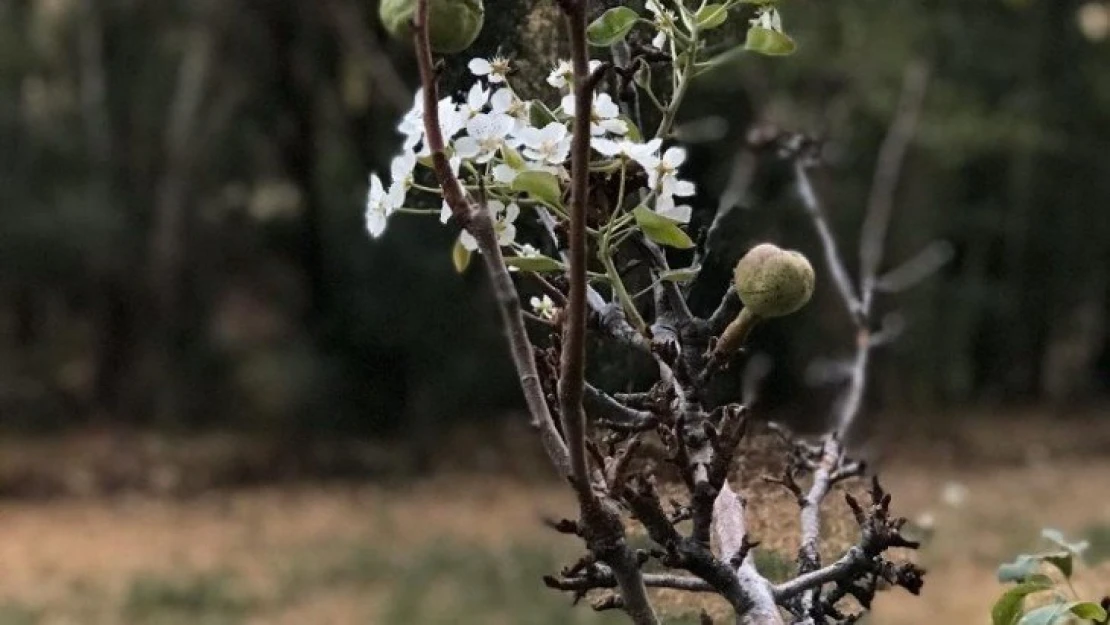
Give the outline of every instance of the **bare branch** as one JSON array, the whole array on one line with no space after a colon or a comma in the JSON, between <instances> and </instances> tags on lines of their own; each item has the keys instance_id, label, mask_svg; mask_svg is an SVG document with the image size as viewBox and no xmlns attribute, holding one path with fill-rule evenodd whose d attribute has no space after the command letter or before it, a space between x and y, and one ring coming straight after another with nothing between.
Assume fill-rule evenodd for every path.
<instances>
[{"instance_id":1,"label":"bare branch","mask_svg":"<svg viewBox=\"0 0 1110 625\"><path fill-rule=\"evenodd\" d=\"M586 382L584 389L584 400L586 408L596 421L609 428L621 431L631 432L647 430L655 427L658 423L658 419L650 412L634 409L623 404L614 397Z\"/></svg>"},{"instance_id":2,"label":"bare branch","mask_svg":"<svg viewBox=\"0 0 1110 625\"><path fill-rule=\"evenodd\" d=\"M570 473L570 465L568 451L554 422L545 398L533 355L533 347L526 331L519 298L503 259L491 219L485 207L475 208L465 195L446 159L443 138L438 119L437 89L426 25L428 0L419 0L413 27L413 38L424 94L425 139L431 152L436 176L453 214L471 233L478 243L506 331L512 357L530 413L533 426L537 428L545 450L556 469L564 476Z\"/></svg>"},{"instance_id":3,"label":"bare branch","mask_svg":"<svg viewBox=\"0 0 1110 625\"><path fill-rule=\"evenodd\" d=\"M863 314L870 313L875 287L875 277L881 262L886 235L894 202L894 197L906 152L913 137L923 104L929 73L928 67L920 62L911 65L906 69L898 109L880 149L872 182L865 220L863 224L860 243L860 280Z\"/></svg>"},{"instance_id":4,"label":"bare branch","mask_svg":"<svg viewBox=\"0 0 1110 625\"><path fill-rule=\"evenodd\" d=\"M942 240L932 242L914 256L897 267L878 277L874 283L874 289L879 292L890 293L896 293L904 291L914 286L935 273L953 257L954 249L951 243Z\"/></svg>"},{"instance_id":5,"label":"bare branch","mask_svg":"<svg viewBox=\"0 0 1110 625\"><path fill-rule=\"evenodd\" d=\"M734 285L730 285L718 306L707 320L710 331L713 335L718 335L734 320L741 310L741 302Z\"/></svg>"},{"instance_id":6,"label":"bare branch","mask_svg":"<svg viewBox=\"0 0 1110 625\"><path fill-rule=\"evenodd\" d=\"M784 621L776 605L770 584L756 570L751 558L745 557L751 545L746 532L744 513L744 502L733 492L727 480L722 486L714 504L714 526L722 559L732 560L735 556L739 556L740 562L736 572L740 584L747 592L751 605L747 612L738 614L737 623L749 623L761 625L783 625Z\"/></svg>"},{"instance_id":7,"label":"bare branch","mask_svg":"<svg viewBox=\"0 0 1110 625\"><path fill-rule=\"evenodd\" d=\"M587 505L593 496L589 481L590 477L585 450L585 416L582 404L585 369L587 254L586 226L589 183L590 117L580 113L574 118L571 154L570 218L568 230L569 254L567 276L569 286L562 344L558 393L564 433L570 453L572 475L582 504ZM592 111L593 94L586 38L586 0L568 1L564 5L570 39L576 111Z\"/></svg>"},{"instance_id":8,"label":"bare branch","mask_svg":"<svg viewBox=\"0 0 1110 625\"><path fill-rule=\"evenodd\" d=\"M804 207L810 217L821 240L826 262L836 287L851 316L855 319L862 309L860 300L855 293L851 279L843 262L834 236L825 217L823 208L810 179L807 169L808 164L801 157L795 160L795 175L797 191Z\"/></svg>"}]
</instances>

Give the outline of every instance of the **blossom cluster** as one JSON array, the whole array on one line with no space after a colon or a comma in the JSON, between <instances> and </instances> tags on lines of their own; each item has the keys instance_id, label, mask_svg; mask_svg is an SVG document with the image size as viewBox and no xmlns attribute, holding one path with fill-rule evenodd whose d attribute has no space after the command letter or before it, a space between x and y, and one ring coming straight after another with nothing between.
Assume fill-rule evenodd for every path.
<instances>
[{"instance_id":1,"label":"blossom cluster","mask_svg":"<svg viewBox=\"0 0 1110 625\"><path fill-rule=\"evenodd\" d=\"M558 106L552 109L539 102L522 100L510 84L511 65L505 58L474 59L467 66L476 79L461 101L448 96L437 102L437 113L450 165L465 186L476 187L480 181L492 198L488 203L502 245L517 247L515 221L521 215L521 206L538 204L536 199L515 188L513 183L522 172L536 171L548 173L564 188L569 181L568 163L573 120L579 115L572 92L573 72L569 61L559 61L547 77L547 83L559 92ZM689 221L691 208L678 202L695 194L694 184L678 178L678 169L685 160L685 150L675 146L664 148L662 139L638 140L639 132L608 93L595 93L589 114L592 154L590 167L630 173L635 166L646 172L649 189L645 202L659 214L681 224ZM401 153L392 160L388 185L376 174L371 174L366 209L366 225L372 237L381 237L391 216L402 210L415 184L422 192L436 193L438 189L416 185L415 169L430 155L424 124L424 93L417 91L411 109L405 113L397 127L403 137ZM460 244L472 251L478 246L465 231L460 234ZM441 222L447 223L452 213L444 201L439 212ZM601 62L593 60L590 70L596 70Z\"/></svg>"}]
</instances>

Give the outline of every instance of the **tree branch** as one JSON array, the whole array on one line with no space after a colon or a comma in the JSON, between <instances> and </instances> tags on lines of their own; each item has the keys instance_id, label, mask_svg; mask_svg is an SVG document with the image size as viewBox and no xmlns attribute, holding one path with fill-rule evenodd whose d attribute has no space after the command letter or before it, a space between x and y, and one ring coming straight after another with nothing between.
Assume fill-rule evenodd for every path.
<instances>
[{"instance_id":1,"label":"tree branch","mask_svg":"<svg viewBox=\"0 0 1110 625\"><path fill-rule=\"evenodd\" d=\"M504 261L489 212L485 207L474 207L451 170L444 152L444 143L438 117L437 88L427 30L428 0L419 0L413 26L413 38L424 95L425 140L431 151L435 174L453 215L474 237L478 244L506 331L512 357L529 410L533 426L538 429L544 449L557 471L564 475L570 474L569 453L556 427L545 398L533 355L533 348L525 327L520 301Z\"/></svg>"},{"instance_id":2,"label":"tree branch","mask_svg":"<svg viewBox=\"0 0 1110 625\"><path fill-rule=\"evenodd\" d=\"M570 453L572 476L582 504L586 506L593 497L585 447L585 416L582 403L584 389L587 267L586 215L589 187L590 114L593 96L590 81L586 35L586 0L563 2L569 32L574 80L574 100L578 113L574 118L571 154L571 186L568 237L568 298L562 343L558 392L564 432Z\"/></svg>"},{"instance_id":3,"label":"tree branch","mask_svg":"<svg viewBox=\"0 0 1110 625\"><path fill-rule=\"evenodd\" d=\"M902 90L896 114L881 145L874 174L860 241L860 273L862 305L864 314L870 313L875 285L875 277L882 259L883 249L894 201L894 196L907 150L913 137L923 104L929 73L927 66L919 62L910 65L905 72Z\"/></svg>"}]
</instances>

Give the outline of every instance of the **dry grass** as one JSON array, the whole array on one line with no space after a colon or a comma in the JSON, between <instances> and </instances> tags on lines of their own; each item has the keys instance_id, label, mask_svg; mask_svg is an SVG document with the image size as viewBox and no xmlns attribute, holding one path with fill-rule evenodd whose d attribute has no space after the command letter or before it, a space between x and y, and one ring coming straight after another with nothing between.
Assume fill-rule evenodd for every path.
<instances>
[{"instance_id":1,"label":"dry grass","mask_svg":"<svg viewBox=\"0 0 1110 625\"><path fill-rule=\"evenodd\" d=\"M474 474L454 474L403 486L308 486L230 491L181 500L137 496L0 503L0 625L166 623L333 624L478 623L533 624L621 622L564 606L562 599L540 588L538 577L575 553L576 544L541 527L540 517L566 515L573 505L565 490L552 483L524 483L508 478ZM1110 527L1110 502L1103 494L1110 483L1110 458L1044 457L1034 463L928 467L914 459L885 462L884 481L895 497L895 508L912 519L928 512L935 518L935 530L919 558L931 570L921 599L893 591L880 598L871 624L987 623L990 605L1000 589L993 576L998 562L1034 545L1040 527L1053 525L1073 534L1090 527ZM788 554L794 550L795 505L776 491L750 487L754 532L769 548ZM829 504L830 555L851 535L846 506L837 498ZM701 607L704 597L663 594L663 601L675 614L689 614ZM1105 567L1079 581L1089 594L1110 594L1110 568ZM949 482L963 485L969 494L962 506L945 505L940 494Z\"/></svg>"}]
</instances>

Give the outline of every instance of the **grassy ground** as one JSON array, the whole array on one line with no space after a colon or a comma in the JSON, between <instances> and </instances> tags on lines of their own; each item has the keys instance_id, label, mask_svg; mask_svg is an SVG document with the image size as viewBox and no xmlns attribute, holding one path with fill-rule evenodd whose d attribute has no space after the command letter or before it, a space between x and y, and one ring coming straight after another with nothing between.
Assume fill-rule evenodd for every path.
<instances>
[{"instance_id":1,"label":"grassy ground","mask_svg":"<svg viewBox=\"0 0 1110 625\"><path fill-rule=\"evenodd\" d=\"M399 486L307 486L224 491L186 499L122 496L0 502L0 625L232 624L535 625L619 623L621 619L567 606L567 600L544 589L538 580L577 554L574 542L542 528L541 517L568 515L572 502L558 485L471 473L459 473ZM900 591L883 594L869 623L885 625L988 623L989 606L1000 591L993 573L997 563L1035 545L1040 527L1051 526L1092 539L1094 556L1110 556L1110 457L1036 454L1020 463L1000 460L965 466L953 460L931 468L911 453L887 460L881 470L899 511L912 519L932 515L934 528L919 558L930 571L923 598L913 598ZM757 562L770 576L786 573L795 509L776 492L749 490L754 505L766 511L755 518L754 534L767 540ZM672 623L692 623L705 597L664 595L661 600ZM1110 568L1103 564L1080 579L1080 589L1093 594L1110 594ZM829 530L835 536L850 533L844 502L834 499L828 507Z\"/></svg>"}]
</instances>

